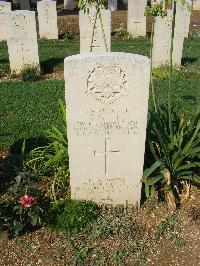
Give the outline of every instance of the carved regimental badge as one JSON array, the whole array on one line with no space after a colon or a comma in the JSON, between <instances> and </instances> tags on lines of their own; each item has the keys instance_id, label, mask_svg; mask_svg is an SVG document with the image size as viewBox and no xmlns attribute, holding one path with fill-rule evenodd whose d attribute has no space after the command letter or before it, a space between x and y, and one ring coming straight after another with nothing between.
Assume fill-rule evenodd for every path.
<instances>
[{"instance_id":1,"label":"carved regimental badge","mask_svg":"<svg viewBox=\"0 0 200 266\"><path fill-rule=\"evenodd\" d=\"M121 96L127 95L127 81L125 73L117 64L115 64L111 66L109 65L105 66L99 65L92 70L89 74L87 81L87 89L86 94L89 95L87 96L92 95L96 100L106 104L110 104L121 98Z\"/></svg>"}]
</instances>

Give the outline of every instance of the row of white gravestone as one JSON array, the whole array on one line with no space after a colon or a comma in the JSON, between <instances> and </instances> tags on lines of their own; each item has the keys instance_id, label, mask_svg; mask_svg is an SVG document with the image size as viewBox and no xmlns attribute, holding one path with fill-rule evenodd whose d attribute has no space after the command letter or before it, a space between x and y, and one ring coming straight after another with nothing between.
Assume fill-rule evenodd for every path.
<instances>
[{"instance_id":1,"label":"row of white gravestone","mask_svg":"<svg viewBox=\"0 0 200 266\"><path fill-rule=\"evenodd\" d=\"M39 66L39 60L38 49L37 36L36 25L35 12L31 11L22 10L18 11L11 11L11 3L7 2L0 2L0 41L7 41L9 58L10 65L10 69L18 74L25 67L29 65L32 66ZM44 0L39 2L38 3L38 10L39 32L41 38L53 39L57 39L58 37L57 21L56 2L49 0Z\"/></svg>"},{"instance_id":2,"label":"row of white gravestone","mask_svg":"<svg viewBox=\"0 0 200 266\"><path fill-rule=\"evenodd\" d=\"M53 39L58 39L57 15L56 2L57 1L48 0L42 0L37 3L38 15L39 32L40 38ZM6 40L6 36L8 33L7 26L10 20L9 15L11 11L11 3L7 2L0 2L0 41L5 40Z\"/></svg>"},{"instance_id":3,"label":"row of white gravestone","mask_svg":"<svg viewBox=\"0 0 200 266\"><path fill-rule=\"evenodd\" d=\"M73 0L64 0L64 9L71 10L73 10L75 6L75 1ZM118 0L108 0L108 10L114 11L117 10L118 2Z\"/></svg>"},{"instance_id":4,"label":"row of white gravestone","mask_svg":"<svg viewBox=\"0 0 200 266\"><path fill-rule=\"evenodd\" d=\"M152 63L154 67L158 67L165 64L169 64L170 60L171 35L172 33L172 10L168 10L168 14L166 18L157 17L155 20L155 26L154 33L153 44ZM184 41L184 37L188 37L190 21L190 12L187 8L182 6L179 1L177 6L176 19L174 36L173 47L173 52L172 57L173 65L181 65L182 54Z\"/></svg>"}]
</instances>

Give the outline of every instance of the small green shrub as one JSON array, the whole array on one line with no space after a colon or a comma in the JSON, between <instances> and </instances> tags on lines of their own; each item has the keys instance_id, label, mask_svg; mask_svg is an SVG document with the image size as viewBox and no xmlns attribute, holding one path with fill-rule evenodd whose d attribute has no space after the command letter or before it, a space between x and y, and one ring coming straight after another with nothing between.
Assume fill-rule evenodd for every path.
<instances>
[{"instance_id":1,"label":"small green shrub","mask_svg":"<svg viewBox=\"0 0 200 266\"><path fill-rule=\"evenodd\" d=\"M76 263L80 263L84 261L87 257L89 255L90 249L90 248L86 246L87 247L83 247L78 250L75 254Z\"/></svg>"},{"instance_id":2,"label":"small green shrub","mask_svg":"<svg viewBox=\"0 0 200 266\"><path fill-rule=\"evenodd\" d=\"M30 168L33 172L43 179L44 179L44 175L48 179L50 178L51 182L50 183L50 187L48 193L51 199L55 201L61 198L65 198L68 196L69 188L69 179L68 158L68 154L67 150L68 146L67 136L66 113L64 104L59 100L59 110L61 117L61 121L57 128L53 126L51 130L46 131L46 135L48 144L44 146L33 149L30 153L28 158L26 162L26 166Z\"/></svg>"},{"instance_id":3,"label":"small green shrub","mask_svg":"<svg viewBox=\"0 0 200 266\"><path fill-rule=\"evenodd\" d=\"M30 173L24 170L19 173L7 192L8 202L7 200L0 203L0 230L6 230L13 236L17 236L21 231L25 232L33 227L37 227L43 225L44 209L45 209L44 205L46 204L43 196L39 187L39 183L37 181Z\"/></svg>"},{"instance_id":4,"label":"small green shrub","mask_svg":"<svg viewBox=\"0 0 200 266\"><path fill-rule=\"evenodd\" d=\"M126 249L121 249L117 250L114 252L112 257L114 261L115 261L120 265L125 265L125 259L127 255L127 253Z\"/></svg>"},{"instance_id":5,"label":"small green shrub","mask_svg":"<svg viewBox=\"0 0 200 266\"><path fill-rule=\"evenodd\" d=\"M25 66L23 70L20 73L21 78L24 82L31 81L35 81L39 79L41 74L39 66Z\"/></svg>"},{"instance_id":6,"label":"small green shrub","mask_svg":"<svg viewBox=\"0 0 200 266\"><path fill-rule=\"evenodd\" d=\"M169 68L168 66L164 66L159 68L154 68L153 71L152 76L153 74L153 78L158 79L163 79L161 80L169 79Z\"/></svg>"},{"instance_id":7,"label":"small green shrub","mask_svg":"<svg viewBox=\"0 0 200 266\"><path fill-rule=\"evenodd\" d=\"M127 33L126 29L123 23L121 23L119 27L115 29L115 36L120 39L121 39L125 37Z\"/></svg>"},{"instance_id":8,"label":"small green shrub","mask_svg":"<svg viewBox=\"0 0 200 266\"><path fill-rule=\"evenodd\" d=\"M63 34L63 39L68 40L75 40L76 38L76 33L72 31L68 31Z\"/></svg>"},{"instance_id":9,"label":"small green shrub","mask_svg":"<svg viewBox=\"0 0 200 266\"><path fill-rule=\"evenodd\" d=\"M58 229L73 231L74 230L80 230L97 218L99 214L99 209L97 205L95 203L86 201L73 200L69 199L69 200L58 201L57 203L53 203L48 212L49 216L49 224Z\"/></svg>"}]
</instances>

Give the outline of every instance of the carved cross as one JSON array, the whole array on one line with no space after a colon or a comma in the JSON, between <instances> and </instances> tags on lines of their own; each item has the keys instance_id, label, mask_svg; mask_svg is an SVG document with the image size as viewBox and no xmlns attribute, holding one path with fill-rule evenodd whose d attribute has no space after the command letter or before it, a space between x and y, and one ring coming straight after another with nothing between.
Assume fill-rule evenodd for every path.
<instances>
[{"instance_id":1,"label":"carved cross","mask_svg":"<svg viewBox=\"0 0 200 266\"><path fill-rule=\"evenodd\" d=\"M120 150L110 150L110 138L106 138L104 143L104 150L105 151L101 152L94 151L94 155L96 156L101 155L101 156L103 155L105 159L104 163L105 175L108 175L109 173L109 160L111 155L114 154L118 155L120 154Z\"/></svg>"}]
</instances>

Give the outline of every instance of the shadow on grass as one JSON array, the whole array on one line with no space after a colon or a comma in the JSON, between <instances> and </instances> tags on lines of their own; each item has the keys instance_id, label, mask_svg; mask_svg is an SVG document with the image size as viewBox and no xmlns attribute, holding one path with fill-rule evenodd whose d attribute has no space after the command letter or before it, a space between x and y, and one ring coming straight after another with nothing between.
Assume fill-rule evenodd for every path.
<instances>
[{"instance_id":1,"label":"shadow on grass","mask_svg":"<svg viewBox=\"0 0 200 266\"><path fill-rule=\"evenodd\" d=\"M10 147L8 155L3 158L0 158L0 195L5 193L6 191L14 180L18 173L23 169L22 152L22 148L24 140L25 139L21 139L16 142ZM43 138L31 138L25 140L25 154L27 154L32 150L37 147L43 146L47 144L47 139Z\"/></svg>"},{"instance_id":2,"label":"shadow on grass","mask_svg":"<svg viewBox=\"0 0 200 266\"><path fill-rule=\"evenodd\" d=\"M181 65L185 65L193 63L199 60L197 59L199 58L195 58L183 57L181 61Z\"/></svg>"},{"instance_id":3,"label":"shadow on grass","mask_svg":"<svg viewBox=\"0 0 200 266\"><path fill-rule=\"evenodd\" d=\"M61 65L59 64L64 64L64 58L50 58L50 59L43 61L40 63L41 67L42 73L46 74L50 74L50 73L54 72L56 66Z\"/></svg>"}]
</instances>

